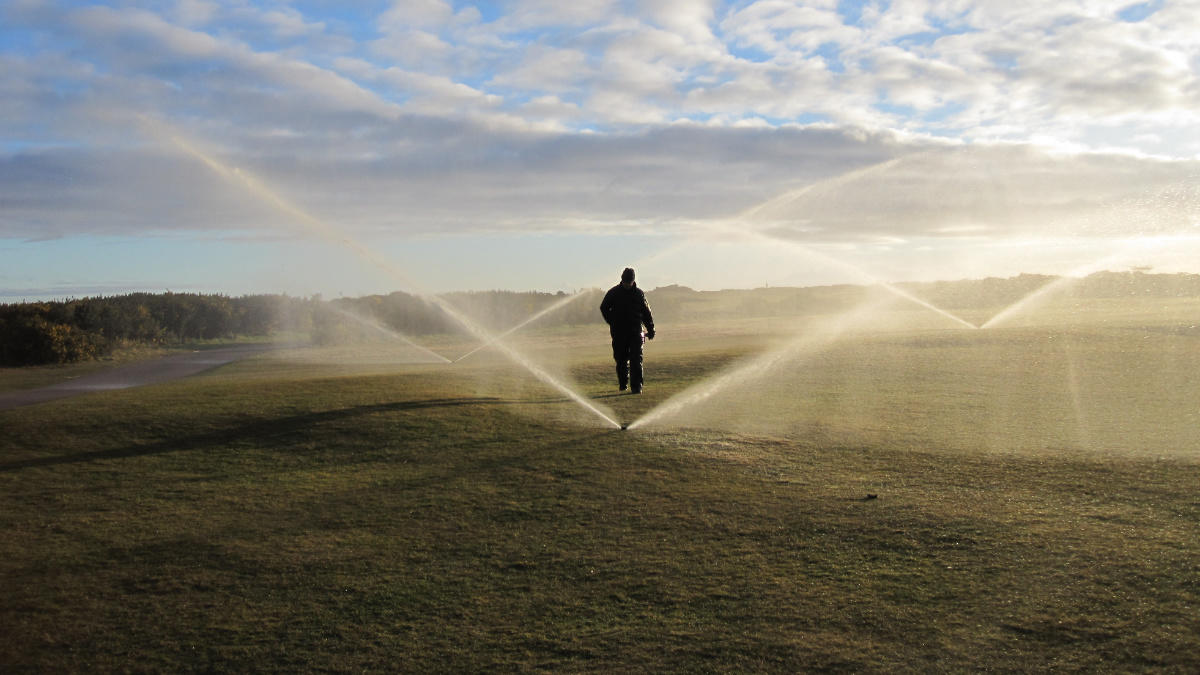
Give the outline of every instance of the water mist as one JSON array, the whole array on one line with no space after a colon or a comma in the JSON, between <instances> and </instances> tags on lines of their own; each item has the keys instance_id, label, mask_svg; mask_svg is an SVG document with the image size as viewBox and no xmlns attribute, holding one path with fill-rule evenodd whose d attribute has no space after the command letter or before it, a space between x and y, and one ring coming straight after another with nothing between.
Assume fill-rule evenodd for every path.
<instances>
[{"instance_id":1,"label":"water mist","mask_svg":"<svg viewBox=\"0 0 1200 675\"><path fill-rule=\"evenodd\" d=\"M375 320L330 304L327 306L338 314L372 329L388 337L399 341L409 346L441 363L452 363L449 359L421 345L402 333L387 327Z\"/></svg>"},{"instance_id":2,"label":"water mist","mask_svg":"<svg viewBox=\"0 0 1200 675\"><path fill-rule=\"evenodd\" d=\"M161 122L141 116L145 128L157 137L165 139L177 148L200 161L226 180L239 186L253 196L303 225L311 234L348 249L358 257L379 269L399 284L410 289L420 288L391 262L351 238L345 233L289 202L247 172L227 166L206 153ZM511 346L499 340L476 322L465 316L450 303L439 296L416 291L424 300L436 306L482 343L490 343L512 361L586 410L617 429L622 426L570 387L541 368Z\"/></svg>"},{"instance_id":3,"label":"water mist","mask_svg":"<svg viewBox=\"0 0 1200 675\"><path fill-rule=\"evenodd\" d=\"M709 378L673 396L627 426L630 430L658 423L662 420L679 414L703 402L732 387L749 383L772 373L778 365L790 359L814 355L831 346L847 331L864 325L872 319L877 317L880 310L892 301L888 300L871 302L837 316L832 317L809 329L781 347L762 354L721 374Z\"/></svg>"}]
</instances>

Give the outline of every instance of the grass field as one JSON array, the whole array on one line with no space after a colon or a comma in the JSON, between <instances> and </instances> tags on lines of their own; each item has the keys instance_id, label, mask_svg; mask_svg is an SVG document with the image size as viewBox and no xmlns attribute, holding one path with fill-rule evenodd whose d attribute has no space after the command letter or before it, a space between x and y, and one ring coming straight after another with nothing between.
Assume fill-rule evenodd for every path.
<instances>
[{"instance_id":1,"label":"grass field","mask_svg":"<svg viewBox=\"0 0 1200 675\"><path fill-rule=\"evenodd\" d=\"M1047 308L1034 320L977 332L889 317L778 361L762 376L742 381L654 424L622 432L490 352L456 364L403 363L403 353L384 346L282 350L187 380L0 411L0 671L713 671L1200 671L1200 379L1200 335L1187 318L1196 305ZM561 330L525 336L519 346L623 424L790 341L792 330L822 321L663 327L647 349L648 387L642 396L616 396L604 331ZM433 346L452 358L471 346L448 336Z\"/></svg>"},{"instance_id":2,"label":"grass field","mask_svg":"<svg viewBox=\"0 0 1200 675\"><path fill-rule=\"evenodd\" d=\"M212 340L192 341L161 346L135 344L122 347L99 359L65 364L19 367L0 367L0 392L37 388L49 386L132 363L187 352L222 348L234 344L256 344L266 342L268 338L258 337L243 337L236 340Z\"/></svg>"}]
</instances>

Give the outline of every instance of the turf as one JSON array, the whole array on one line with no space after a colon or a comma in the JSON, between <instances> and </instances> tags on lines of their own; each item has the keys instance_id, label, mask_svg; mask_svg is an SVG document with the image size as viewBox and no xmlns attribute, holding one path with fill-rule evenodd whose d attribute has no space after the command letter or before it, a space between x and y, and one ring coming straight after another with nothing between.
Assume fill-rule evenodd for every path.
<instances>
[{"instance_id":1,"label":"turf","mask_svg":"<svg viewBox=\"0 0 1200 675\"><path fill-rule=\"evenodd\" d=\"M1060 409L1068 351L1037 347L1051 331L1025 327L991 335L925 331L861 335L774 373L761 386L777 393L790 382L792 403L771 408L772 395L713 397L708 415L620 432L493 355L455 365L346 362L346 353L300 350L243 362L197 378L0 412L0 591L0 663L9 671L755 671L1200 671L1200 464L1190 448L1119 448L1156 423L1176 430L1153 438L1184 438L1174 407L1147 405L1128 436L1102 423L1104 449L1093 452L1079 435L1058 434L1059 416L1011 411ZM525 343L623 422L763 349L762 335L651 342L646 394L614 397L604 347L569 336ZM1190 336L1090 325L1073 332L1076 372L1119 390L1079 396L1097 412L1156 383L1191 357ZM1172 340L1169 364L1138 350L1146 333ZM1187 404L1194 392L1180 379L1167 381L1172 402ZM955 433L962 424L1023 419ZM1004 396L970 397L984 382ZM909 412L878 421L891 404ZM1043 365L1017 367L1032 353Z\"/></svg>"}]
</instances>

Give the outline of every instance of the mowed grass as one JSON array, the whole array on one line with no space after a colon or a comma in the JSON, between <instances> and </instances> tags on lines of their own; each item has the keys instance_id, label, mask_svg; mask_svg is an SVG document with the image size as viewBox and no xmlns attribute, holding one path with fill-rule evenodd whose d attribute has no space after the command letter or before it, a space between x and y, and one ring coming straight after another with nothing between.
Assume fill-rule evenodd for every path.
<instances>
[{"instance_id":1,"label":"mowed grass","mask_svg":"<svg viewBox=\"0 0 1200 675\"><path fill-rule=\"evenodd\" d=\"M38 388L55 384L82 376L104 371L119 366L138 361L162 357L172 352L165 348L140 345L118 350L110 355L98 360L66 364L19 367L0 367L0 391Z\"/></svg>"},{"instance_id":2,"label":"mowed grass","mask_svg":"<svg viewBox=\"0 0 1200 675\"><path fill-rule=\"evenodd\" d=\"M1190 343L1172 341L1167 363L1144 350L1145 334L1186 341L1190 335L1091 324L1074 328L1074 351L1043 345L1064 330L869 332L777 368L758 385L713 396L692 416L623 432L493 355L457 364L341 364L262 357L177 383L99 394L0 412L0 636L2 669L46 671L748 671L1200 671L1200 461L1186 448L1116 447L1156 424L1142 418L1127 436L1100 423L1104 446L1090 452L1074 416L1019 411L1117 410L1135 392L1148 401L1156 384L1179 406L1195 401L1187 380L1154 378L1189 364ZM523 344L556 374L569 375L596 406L627 423L668 398L771 347L761 336L675 336L665 325L649 348L647 393L616 398L605 344L559 337ZM1187 423L1172 407L1146 404L1136 410L1162 427ZM1074 361L1075 385L1057 384Z\"/></svg>"},{"instance_id":3,"label":"mowed grass","mask_svg":"<svg viewBox=\"0 0 1200 675\"><path fill-rule=\"evenodd\" d=\"M198 350L217 349L237 344L256 344L267 342L268 338L256 337L242 337L229 340L201 340L161 346L134 344L118 348L111 353L96 360L65 364L17 367L0 367L0 392L45 387L137 362L159 358L173 354Z\"/></svg>"}]
</instances>

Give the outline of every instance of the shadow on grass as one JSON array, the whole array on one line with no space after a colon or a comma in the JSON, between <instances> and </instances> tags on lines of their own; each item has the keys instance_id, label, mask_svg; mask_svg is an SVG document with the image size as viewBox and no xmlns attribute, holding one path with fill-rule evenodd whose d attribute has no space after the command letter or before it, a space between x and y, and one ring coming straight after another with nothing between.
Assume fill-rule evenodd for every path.
<instances>
[{"instance_id":1,"label":"shadow on grass","mask_svg":"<svg viewBox=\"0 0 1200 675\"><path fill-rule=\"evenodd\" d=\"M503 399L492 397L472 397L468 398L448 398L387 403L310 413L283 418L262 420L238 427L214 431L185 438L174 438L143 445L135 445L118 448L20 460L0 464L0 472L10 472L29 468L61 465L99 460L128 458L191 450L214 445L222 445L249 438L277 437L311 428L316 425L372 414L435 408L481 405L517 405L535 403L538 401Z\"/></svg>"}]
</instances>

